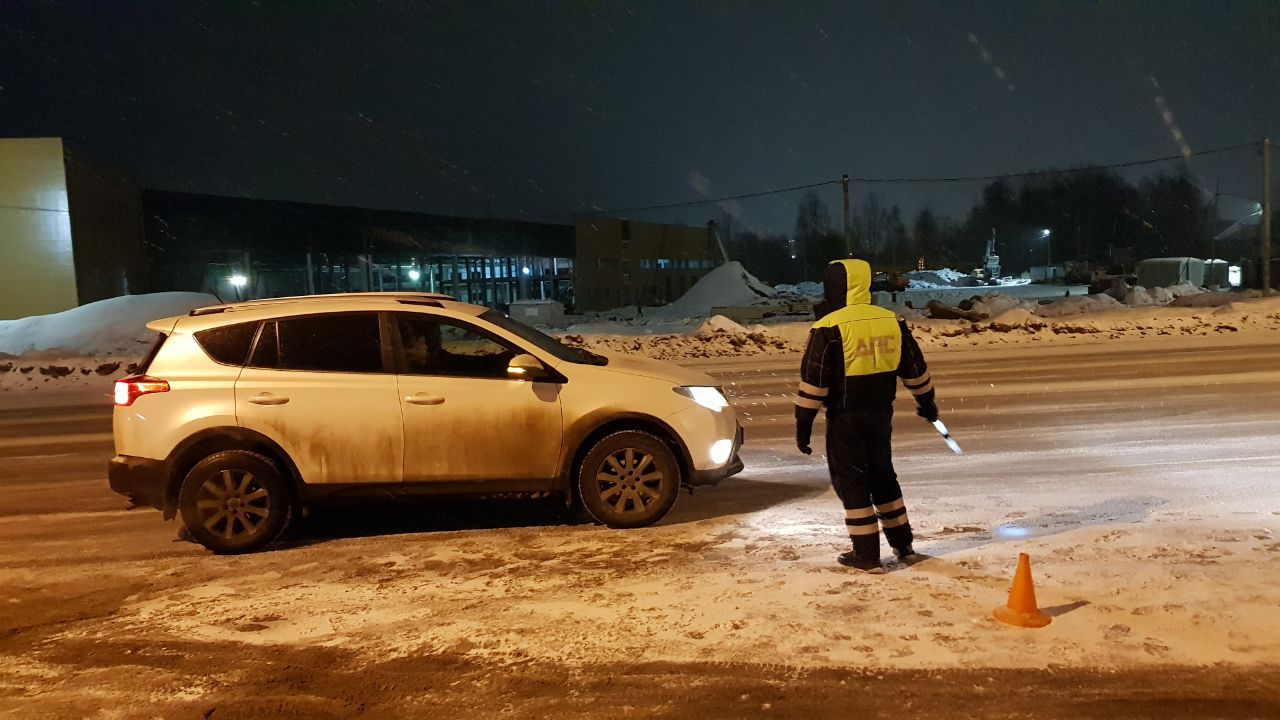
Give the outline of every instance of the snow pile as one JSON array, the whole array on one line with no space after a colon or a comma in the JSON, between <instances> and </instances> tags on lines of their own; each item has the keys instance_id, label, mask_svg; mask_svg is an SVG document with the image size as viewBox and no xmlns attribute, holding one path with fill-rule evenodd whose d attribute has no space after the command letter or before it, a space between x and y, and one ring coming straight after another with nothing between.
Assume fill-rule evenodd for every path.
<instances>
[{"instance_id":1,"label":"snow pile","mask_svg":"<svg viewBox=\"0 0 1280 720\"><path fill-rule=\"evenodd\" d=\"M997 314L993 314L990 320L990 327L998 331L1008 331L1018 328L1022 328L1044 324L1033 310L1022 306L1017 306L1005 310Z\"/></svg>"},{"instance_id":2,"label":"snow pile","mask_svg":"<svg viewBox=\"0 0 1280 720\"><path fill-rule=\"evenodd\" d=\"M1172 307L1200 308L1219 307L1225 307L1239 301L1261 296L1261 292L1252 291L1248 292L1234 293L1205 292L1190 294L1186 294L1176 297L1168 304Z\"/></svg>"},{"instance_id":3,"label":"snow pile","mask_svg":"<svg viewBox=\"0 0 1280 720\"><path fill-rule=\"evenodd\" d=\"M994 317L1015 308L1022 308L1034 314L1035 304L1002 294L993 294L973 300L971 310L975 312L984 313L990 317Z\"/></svg>"},{"instance_id":4,"label":"snow pile","mask_svg":"<svg viewBox=\"0 0 1280 720\"><path fill-rule=\"evenodd\" d=\"M746 334L748 331L745 327L734 321L721 315L716 315L703 322L694 333L695 336L702 337L710 337L720 334Z\"/></svg>"},{"instance_id":5,"label":"snow pile","mask_svg":"<svg viewBox=\"0 0 1280 720\"><path fill-rule=\"evenodd\" d=\"M795 285L783 284L775 286L774 289L778 296L784 296L801 298L807 300L819 300L823 298L824 294L824 288L822 283L814 282L802 282Z\"/></svg>"},{"instance_id":6,"label":"snow pile","mask_svg":"<svg viewBox=\"0 0 1280 720\"><path fill-rule=\"evenodd\" d=\"M794 323L787 326L768 327L761 325L746 327L726 317L718 315L710 318L690 332L657 335L623 336L608 334L589 334L567 333L558 338L567 345L593 351L643 355L647 357L666 360L727 357L766 354L785 354L802 352L809 324ZM792 331L790 325L798 326L803 332ZM779 332L775 330L786 327L787 331Z\"/></svg>"},{"instance_id":7,"label":"snow pile","mask_svg":"<svg viewBox=\"0 0 1280 720\"><path fill-rule=\"evenodd\" d=\"M1128 289L1122 300L1123 305L1130 307L1146 307L1167 304L1172 298L1171 294L1165 288L1155 288L1149 291L1141 286L1136 286Z\"/></svg>"},{"instance_id":8,"label":"snow pile","mask_svg":"<svg viewBox=\"0 0 1280 720\"><path fill-rule=\"evenodd\" d=\"M647 314L659 317L707 317L713 307L749 306L761 300L776 298L776 291L753 276L737 261L730 261L719 266L704 276L679 299L668 305L645 310Z\"/></svg>"},{"instance_id":9,"label":"snow pile","mask_svg":"<svg viewBox=\"0 0 1280 720\"><path fill-rule=\"evenodd\" d=\"M920 289L933 289L957 287L968 287L977 285L977 280L969 274L947 268L937 270L913 271L908 273L909 289L915 290Z\"/></svg>"},{"instance_id":10,"label":"snow pile","mask_svg":"<svg viewBox=\"0 0 1280 720\"><path fill-rule=\"evenodd\" d=\"M54 352L69 356L128 356L145 354L153 339L153 333L145 328L146 323L157 319L188 313L192 308L219 303L218 299L205 293L167 292L113 298L92 303L59 313L0 322L0 352L12 356L20 356Z\"/></svg>"},{"instance_id":11,"label":"snow pile","mask_svg":"<svg viewBox=\"0 0 1280 720\"><path fill-rule=\"evenodd\" d=\"M1190 282L1184 282L1177 285L1170 286L1167 288L1173 299L1189 295L1201 294L1205 292L1204 289Z\"/></svg>"},{"instance_id":12,"label":"snow pile","mask_svg":"<svg viewBox=\"0 0 1280 720\"><path fill-rule=\"evenodd\" d=\"M1058 317L1098 312L1122 308L1125 306L1110 295L1104 294L1082 296L1075 296L1058 299L1046 305L1038 306L1036 314L1042 317Z\"/></svg>"}]
</instances>

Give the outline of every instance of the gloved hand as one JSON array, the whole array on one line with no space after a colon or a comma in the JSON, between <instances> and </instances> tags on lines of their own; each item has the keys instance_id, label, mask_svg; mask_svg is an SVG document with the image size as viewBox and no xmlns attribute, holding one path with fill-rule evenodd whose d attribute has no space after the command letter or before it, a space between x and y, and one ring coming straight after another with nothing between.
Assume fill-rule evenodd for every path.
<instances>
[{"instance_id":1,"label":"gloved hand","mask_svg":"<svg viewBox=\"0 0 1280 720\"><path fill-rule=\"evenodd\" d=\"M937 405L933 402L924 403L918 404L916 414L931 423L937 420L939 416Z\"/></svg>"},{"instance_id":2,"label":"gloved hand","mask_svg":"<svg viewBox=\"0 0 1280 720\"><path fill-rule=\"evenodd\" d=\"M805 455L812 455L812 450L810 443L810 432L803 427L797 426L796 435L796 445L799 451Z\"/></svg>"}]
</instances>

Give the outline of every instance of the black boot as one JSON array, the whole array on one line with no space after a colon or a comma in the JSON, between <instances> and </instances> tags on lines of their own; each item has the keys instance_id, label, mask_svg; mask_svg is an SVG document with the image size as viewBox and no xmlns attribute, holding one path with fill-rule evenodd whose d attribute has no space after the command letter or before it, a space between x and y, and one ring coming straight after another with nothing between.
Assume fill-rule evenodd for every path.
<instances>
[{"instance_id":1,"label":"black boot","mask_svg":"<svg viewBox=\"0 0 1280 720\"><path fill-rule=\"evenodd\" d=\"M857 554L856 550L851 550L840 554L837 558L838 563L844 566L858 569L871 573L883 573L884 569L879 559L863 559Z\"/></svg>"},{"instance_id":2,"label":"black boot","mask_svg":"<svg viewBox=\"0 0 1280 720\"><path fill-rule=\"evenodd\" d=\"M837 560L841 565L858 569L869 572L885 572L880 562L880 543L877 535L859 535L851 537L852 549L839 555Z\"/></svg>"},{"instance_id":3,"label":"black boot","mask_svg":"<svg viewBox=\"0 0 1280 720\"><path fill-rule=\"evenodd\" d=\"M894 555L899 563L905 565L911 565L926 559L926 556L920 554L915 552L912 546L909 545L901 548L897 547L893 548Z\"/></svg>"}]
</instances>

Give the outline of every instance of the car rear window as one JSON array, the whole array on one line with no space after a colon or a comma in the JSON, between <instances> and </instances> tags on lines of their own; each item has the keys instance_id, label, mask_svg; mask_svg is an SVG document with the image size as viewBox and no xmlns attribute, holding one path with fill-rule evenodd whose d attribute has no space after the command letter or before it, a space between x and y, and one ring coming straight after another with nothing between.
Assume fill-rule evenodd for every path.
<instances>
[{"instance_id":1,"label":"car rear window","mask_svg":"<svg viewBox=\"0 0 1280 720\"><path fill-rule=\"evenodd\" d=\"M239 366L245 363L259 323L255 321L214 328L195 333L195 337L199 345L214 361L222 364Z\"/></svg>"},{"instance_id":2,"label":"car rear window","mask_svg":"<svg viewBox=\"0 0 1280 720\"><path fill-rule=\"evenodd\" d=\"M136 374L145 374L150 365L158 354L168 336L164 333L158 333L157 337L145 358L138 366L136 370Z\"/></svg>"}]
</instances>

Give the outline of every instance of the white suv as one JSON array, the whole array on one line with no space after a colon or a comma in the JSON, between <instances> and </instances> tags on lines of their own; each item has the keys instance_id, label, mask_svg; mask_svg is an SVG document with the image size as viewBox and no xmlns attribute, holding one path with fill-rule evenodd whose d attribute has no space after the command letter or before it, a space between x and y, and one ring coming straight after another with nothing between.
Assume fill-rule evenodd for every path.
<instances>
[{"instance_id":1,"label":"white suv","mask_svg":"<svg viewBox=\"0 0 1280 720\"><path fill-rule=\"evenodd\" d=\"M430 294L368 293L277 299L207 307L147 325L161 335L139 371L115 384L114 436L116 456L109 462L110 487L136 502L162 509L167 520L179 513L190 535L216 553L255 551L277 538L302 506L319 500L393 493L462 496L560 496L610 527L642 527L658 521L671 509L682 486L713 484L743 469L737 454L743 435L732 408L709 376L648 359L598 355L569 347L496 311Z\"/></svg>"}]
</instances>

